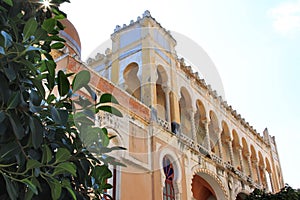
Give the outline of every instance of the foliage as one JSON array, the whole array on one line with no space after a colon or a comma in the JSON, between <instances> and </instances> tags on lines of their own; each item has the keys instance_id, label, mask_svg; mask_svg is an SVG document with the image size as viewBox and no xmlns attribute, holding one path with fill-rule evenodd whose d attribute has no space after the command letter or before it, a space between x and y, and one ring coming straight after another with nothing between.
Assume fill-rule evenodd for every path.
<instances>
[{"instance_id":1,"label":"foliage","mask_svg":"<svg viewBox=\"0 0 300 200\"><path fill-rule=\"evenodd\" d=\"M294 189L288 185L285 186L285 187L280 190L281 191L275 194L269 193L268 193L263 190L256 189L248 196L247 196L246 200L300 200L300 191L295 189Z\"/></svg>"},{"instance_id":2,"label":"foliage","mask_svg":"<svg viewBox=\"0 0 300 200\"><path fill-rule=\"evenodd\" d=\"M51 0L51 7L44 7L39 0L0 0L0 7L0 103L0 199L48 199L89 199L90 193L96 199L101 199L105 190L112 187L106 180L113 175L106 164L120 164L111 157L103 154L116 149L123 149L118 147L108 148L110 139L105 128L94 127L94 114L100 110L110 111L119 116L123 114L109 105L118 103L110 94L103 94L97 104L92 102L97 99L88 84L90 77L89 72L82 71L75 75L67 74L63 71L55 72L56 65L50 53L54 49L61 49L64 45L64 40L59 37L59 31L64 28L59 20L64 18L65 14L59 10L59 5L69 0ZM75 94L79 89L86 88L91 94L93 98L85 98ZM92 153L97 153L97 160Z\"/></svg>"}]
</instances>

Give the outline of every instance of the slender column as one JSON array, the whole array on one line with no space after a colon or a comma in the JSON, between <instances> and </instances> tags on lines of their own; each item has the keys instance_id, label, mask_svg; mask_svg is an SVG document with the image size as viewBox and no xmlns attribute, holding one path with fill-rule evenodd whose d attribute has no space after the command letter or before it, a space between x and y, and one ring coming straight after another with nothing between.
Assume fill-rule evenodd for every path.
<instances>
[{"instance_id":1,"label":"slender column","mask_svg":"<svg viewBox=\"0 0 300 200\"><path fill-rule=\"evenodd\" d=\"M234 158L232 145L232 141L230 140L227 141L228 144L230 156L231 165L234 166Z\"/></svg>"},{"instance_id":2,"label":"slender column","mask_svg":"<svg viewBox=\"0 0 300 200\"><path fill-rule=\"evenodd\" d=\"M171 118L170 109L170 96L169 98L170 88L168 86L164 86L164 84L162 88L165 94L166 108L166 115L167 113L166 118L167 118L166 121L168 122L169 126L169 130L171 130L170 127Z\"/></svg>"},{"instance_id":3,"label":"slender column","mask_svg":"<svg viewBox=\"0 0 300 200\"><path fill-rule=\"evenodd\" d=\"M275 190L274 186L272 174L272 172L266 172L268 173L271 186L271 190L273 190L271 192L275 191L274 188Z\"/></svg>"},{"instance_id":4,"label":"slender column","mask_svg":"<svg viewBox=\"0 0 300 200\"><path fill-rule=\"evenodd\" d=\"M242 173L243 171L244 173L244 169L243 158L242 153L242 149L239 145L238 149L240 164Z\"/></svg>"},{"instance_id":5,"label":"slender column","mask_svg":"<svg viewBox=\"0 0 300 200\"><path fill-rule=\"evenodd\" d=\"M209 125L210 121L208 119L204 119L206 120L203 120L203 123L205 128L206 142L206 147L209 153L211 152L210 138L209 133Z\"/></svg>"},{"instance_id":6,"label":"slender column","mask_svg":"<svg viewBox=\"0 0 300 200\"><path fill-rule=\"evenodd\" d=\"M258 183L261 185L262 185L261 179L260 172L258 164L258 163L257 159L254 164L257 172Z\"/></svg>"},{"instance_id":7,"label":"slender column","mask_svg":"<svg viewBox=\"0 0 300 200\"><path fill-rule=\"evenodd\" d=\"M267 186L266 176L265 171L265 167L266 166L262 165L260 166L259 167L259 172L262 171L263 172L262 174L261 181L261 185L264 186L262 187Z\"/></svg>"},{"instance_id":8,"label":"slender column","mask_svg":"<svg viewBox=\"0 0 300 200\"><path fill-rule=\"evenodd\" d=\"M196 143L197 140L196 132L195 123L194 117L195 111L192 109L194 108L191 108L189 113L190 113L191 124L192 138Z\"/></svg>"},{"instance_id":9,"label":"slender column","mask_svg":"<svg viewBox=\"0 0 300 200\"><path fill-rule=\"evenodd\" d=\"M219 149L219 155L222 160L223 158L222 143L221 137L222 131L222 129L218 129L220 130L217 132L218 139L217 137Z\"/></svg>"},{"instance_id":10,"label":"slender column","mask_svg":"<svg viewBox=\"0 0 300 200\"><path fill-rule=\"evenodd\" d=\"M250 176L253 180L253 175L251 162L251 158L249 153L248 152L247 159L249 170Z\"/></svg>"}]
</instances>

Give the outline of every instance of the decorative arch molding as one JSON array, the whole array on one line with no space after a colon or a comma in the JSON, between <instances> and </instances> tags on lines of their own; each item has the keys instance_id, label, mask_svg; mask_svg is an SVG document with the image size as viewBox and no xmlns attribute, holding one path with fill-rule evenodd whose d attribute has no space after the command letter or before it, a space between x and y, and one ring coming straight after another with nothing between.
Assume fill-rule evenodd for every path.
<instances>
[{"instance_id":1,"label":"decorative arch molding","mask_svg":"<svg viewBox=\"0 0 300 200\"><path fill-rule=\"evenodd\" d=\"M120 133L119 135L119 133L115 128L108 126L106 126L106 128L108 132L109 136L116 135L118 136L114 138L111 140L115 140L115 141L110 142L110 146L113 142L113 145L117 145L122 147L126 147L126 144L124 139ZM115 151L113 152L117 153L120 158L124 158L125 156L125 151Z\"/></svg>"},{"instance_id":2,"label":"decorative arch molding","mask_svg":"<svg viewBox=\"0 0 300 200\"><path fill-rule=\"evenodd\" d=\"M160 72L162 76L162 78L168 82L169 84L170 79L170 75L168 69L165 64L157 63L159 64L154 65L156 66L156 70Z\"/></svg>"},{"instance_id":3,"label":"decorative arch molding","mask_svg":"<svg viewBox=\"0 0 300 200\"><path fill-rule=\"evenodd\" d=\"M201 168L200 170L199 168L194 170L193 175L198 175L202 178L208 183L210 184L216 195L216 198L219 199L229 200L229 195L224 185L218 176L218 175L211 171L210 170ZM190 180L191 182L192 185L192 180Z\"/></svg>"},{"instance_id":4,"label":"decorative arch molding","mask_svg":"<svg viewBox=\"0 0 300 200\"><path fill-rule=\"evenodd\" d=\"M165 179L165 174L162 166L164 157L167 157L171 162L173 166L175 172L174 177L174 187L176 198L176 199L180 199L180 198L182 191L182 187L181 183L182 177L182 168L180 164L180 159L178 155L175 152L168 148L165 148L161 150L159 158L159 165L161 166L160 169L162 190L163 191ZM162 192L160 193L163 194Z\"/></svg>"}]
</instances>

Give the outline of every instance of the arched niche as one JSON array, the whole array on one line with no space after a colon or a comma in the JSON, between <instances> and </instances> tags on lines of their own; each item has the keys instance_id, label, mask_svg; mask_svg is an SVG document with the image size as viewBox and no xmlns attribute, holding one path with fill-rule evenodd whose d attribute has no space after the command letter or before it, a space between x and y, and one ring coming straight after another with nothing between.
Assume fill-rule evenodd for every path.
<instances>
[{"instance_id":1,"label":"arched niche","mask_svg":"<svg viewBox=\"0 0 300 200\"><path fill-rule=\"evenodd\" d=\"M206 115L206 111L204 105L201 100L197 99L196 102L196 111L194 115L194 119L196 135L197 143L201 145L204 145L206 134L205 125Z\"/></svg>"},{"instance_id":2,"label":"arched niche","mask_svg":"<svg viewBox=\"0 0 300 200\"><path fill-rule=\"evenodd\" d=\"M193 137L192 130L191 117L192 110L191 97L187 89L183 87L180 89L181 97L179 101L180 118L180 122L181 132L185 135L191 138Z\"/></svg>"},{"instance_id":3,"label":"arched niche","mask_svg":"<svg viewBox=\"0 0 300 200\"><path fill-rule=\"evenodd\" d=\"M124 70L123 73L124 83L124 87L127 92L139 100L141 100L141 84L137 74L139 70L139 67L137 63L133 62L129 64L128 64Z\"/></svg>"},{"instance_id":4,"label":"arched niche","mask_svg":"<svg viewBox=\"0 0 300 200\"><path fill-rule=\"evenodd\" d=\"M222 125L221 140L222 144L223 160L224 162L232 164L232 162L230 156L230 148L232 148L228 145L232 145L228 142L231 141L230 131L228 126L226 122L224 121L222 121Z\"/></svg>"},{"instance_id":5,"label":"arched niche","mask_svg":"<svg viewBox=\"0 0 300 200\"><path fill-rule=\"evenodd\" d=\"M218 119L215 113L211 110L209 113L210 122L209 125L209 131L210 143L211 151L217 155L220 156L219 154L220 150L219 152L218 140L220 139L219 130L219 124Z\"/></svg>"},{"instance_id":6,"label":"arched niche","mask_svg":"<svg viewBox=\"0 0 300 200\"><path fill-rule=\"evenodd\" d=\"M259 177L258 179L259 175L258 172L259 174L259 172L256 165L258 161L257 154L255 149L253 145L250 145L250 151L251 155L250 153L251 162L252 174L252 178L254 181L258 183Z\"/></svg>"},{"instance_id":7,"label":"arched niche","mask_svg":"<svg viewBox=\"0 0 300 200\"><path fill-rule=\"evenodd\" d=\"M160 65L157 68L157 72L156 91L156 100L157 104L156 106L157 110L157 114L159 118L165 120L165 121L169 121L169 119L167 119L168 115L169 108L167 108L167 96L169 99L169 94L167 94L168 90L168 77L166 72L164 68Z\"/></svg>"},{"instance_id":8,"label":"arched niche","mask_svg":"<svg viewBox=\"0 0 300 200\"><path fill-rule=\"evenodd\" d=\"M240 161L241 163L239 156L239 151L241 147L240 140L237 132L235 131L237 130L233 130L232 133L233 140L232 141L233 156L233 160L234 160L233 166L238 169L241 170Z\"/></svg>"},{"instance_id":9,"label":"arched niche","mask_svg":"<svg viewBox=\"0 0 300 200\"><path fill-rule=\"evenodd\" d=\"M248 161L248 156L250 155L249 152L248 144L245 138L243 136L242 141L242 160L244 168L244 171L243 171L246 176L250 176L250 170L249 166L250 168Z\"/></svg>"}]
</instances>

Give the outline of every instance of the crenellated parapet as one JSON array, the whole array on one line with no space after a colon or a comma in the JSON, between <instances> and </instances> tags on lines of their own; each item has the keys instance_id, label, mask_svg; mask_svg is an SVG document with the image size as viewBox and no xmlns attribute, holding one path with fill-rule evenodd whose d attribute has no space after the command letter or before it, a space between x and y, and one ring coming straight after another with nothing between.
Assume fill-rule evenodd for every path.
<instances>
[{"instance_id":1,"label":"crenellated parapet","mask_svg":"<svg viewBox=\"0 0 300 200\"><path fill-rule=\"evenodd\" d=\"M199 77L199 73L198 72L194 72L191 66L190 65L186 65L184 58L181 58L176 61L178 61L180 65L180 69L190 78L188 79L194 79L197 86L205 90L209 94L211 98L217 100L217 103L228 113L235 119L245 128L250 132L256 136L261 141L267 143L265 144L270 144L266 141L270 140L267 138L271 137L270 135L266 134L261 135L261 134L257 132L257 130L253 128L254 127L248 123L241 115L230 105L229 105L227 101L223 100L222 96L218 95L217 91L212 89L211 85L206 83L205 79Z\"/></svg>"}]
</instances>

